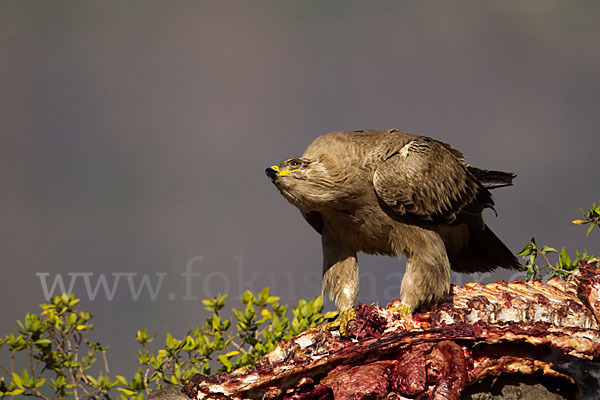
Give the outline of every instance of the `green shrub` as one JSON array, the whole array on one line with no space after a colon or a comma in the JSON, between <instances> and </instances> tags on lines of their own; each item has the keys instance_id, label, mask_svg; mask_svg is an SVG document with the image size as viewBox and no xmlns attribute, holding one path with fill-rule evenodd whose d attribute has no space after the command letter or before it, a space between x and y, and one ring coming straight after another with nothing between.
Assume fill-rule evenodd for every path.
<instances>
[{"instance_id":1,"label":"green shrub","mask_svg":"<svg viewBox=\"0 0 600 400\"><path fill-rule=\"evenodd\" d=\"M90 322L92 315L78 309L79 300L72 295L63 295L52 298L50 304L41 304L43 311L39 314L26 314L24 322L18 321L17 335L10 333L0 341L0 348L8 347L10 354L10 366L0 365L3 374L0 378L0 396L27 396L44 399L63 398L70 396L77 398L105 398L111 389L118 385L117 380L111 380L106 355L107 348L97 343L91 342L86 338L94 327ZM16 355L24 355L28 367L20 372L15 370ZM89 371L96 362L100 356L102 360L101 370L97 376L90 375Z\"/></svg>"},{"instance_id":2,"label":"green shrub","mask_svg":"<svg viewBox=\"0 0 600 400\"><path fill-rule=\"evenodd\" d=\"M325 320L335 317L336 312L321 313L323 306L321 297L317 297L311 301L300 300L292 309L292 320L288 318L287 305L278 305L279 297L271 296L267 286L256 296L247 290L241 298L241 308L231 308L236 320L234 330L231 318L223 318L222 313L227 295L220 295L212 299L203 299L204 307L213 314L200 326L194 327L180 340L167 333L164 347L155 352L149 351L146 345L152 341L154 337L148 337L146 330L138 331L136 338L143 348L137 353L140 367L131 381L119 376L117 378L122 387L117 388L131 399L138 399L141 391L146 388L158 389L166 383L180 383L188 380L196 373L210 375L215 365L217 371L229 371L242 367L252 367L257 360L270 351L282 340L292 338L307 329L316 326Z\"/></svg>"},{"instance_id":3,"label":"green shrub","mask_svg":"<svg viewBox=\"0 0 600 400\"><path fill-rule=\"evenodd\" d=\"M579 265L579 261L589 261L597 257L594 255L588 255L587 250L582 252L576 251L575 259L571 259L564 246L559 253L557 249L547 246L538 247L534 236L530 242L519 253L526 261L524 266L526 273L526 280L557 277L566 280L571 280ZM588 211L580 210L586 220L575 220L571 223L578 225L590 225L586 234L588 237L595 225L600 227L600 201L598 208L594 203ZM556 253L557 261L553 264L547 256L552 253ZM540 255L544 262L539 265L535 262Z\"/></svg>"},{"instance_id":4,"label":"green shrub","mask_svg":"<svg viewBox=\"0 0 600 400\"><path fill-rule=\"evenodd\" d=\"M154 351L148 350L148 344L154 340L155 335L150 337L145 329L138 331L135 340L142 346L138 353L139 367L131 379L120 376L111 377L106 355L107 347L89 341L87 337L93 328L91 314L78 309L79 301L72 294L54 297L49 304L41 304L43 311L39 314L27 314L24 322L18 321L17 335L10 333L0 341L0 348L7 347L10 353L10 366L0 364L0 397L13 396L26 396L43 399L55 399L71 397L78 399L91 399L110 398L117 389L121 399L139 399L168 383L182 383L196 373L210 374L212 370L227 371L241 367L252 367L254 362L273 349L279 341L293 337L308 328L314 327L327 319L334 317L336 313L321 313L323 306L320 296L310 301L301 300L292 309L292 317L288 318L288 305L278 305L279 298L270 295L268 286L256 295L249 291L245 292L240 300L243 307L231 309L236 321L232 324L232 318L224 318L222 313L227 295L220 295L212 299L203 300L204 307L212 314L202 324L191 329L185 337L177 339L167 332L164 347ZM15 371L15 362L18 356L24 357L28 367L21 372ZM101 369L96 375L90 372Z\"/></svg>"}]
</instances>

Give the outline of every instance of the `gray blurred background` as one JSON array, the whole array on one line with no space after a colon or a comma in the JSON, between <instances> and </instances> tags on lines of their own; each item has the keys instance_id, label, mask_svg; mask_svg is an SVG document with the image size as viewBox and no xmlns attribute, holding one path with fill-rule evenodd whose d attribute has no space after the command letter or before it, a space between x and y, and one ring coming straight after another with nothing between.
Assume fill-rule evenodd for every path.
<instances>
[{"instance_id":1,"label":"gray blurred background","mask_svg":"<svg viewBox=\"0 0 600 400\"><path fill-rule=\"evenodd\" d=\"M245 288L257 290L268 284L284 303L319 295L321 267L320 238L265 177L264 167L301 153L316 136L335 130L395 128L440 139L463 151L471 164L518 173L514 187L494 191L499 218L488 212L488 223L515 253L535 235L539 244L600 252L598 231L585 238L585 229L569 223L580 216L579 209L600 199L598 171L600 67L600 2L539 1L479 2L336 1L186 2L135 1L119 2L1 2L0 7L0 172L1 336L13 331L17 321L46 301L41 278L50 286L57 276L70 283L85 309L95 314L95 339L110 345L111 372L131 376L136 364L134 335L138 328L180 336L205 314L200 299L228 291L233 304ZM397 296L403 263L391 258L360 255L362 282L359 301L384 304ZM85 287L84 275L93 288L103 275L114 292L109 297L100 286L95 296ZM453 276L455 283L511 277L503 272L490 276ZM156 292L138 288L145 273ZM128 279L140 290L135 300ZM200 275L184 279L186 269Z\"/></svg>"}]
</instances>

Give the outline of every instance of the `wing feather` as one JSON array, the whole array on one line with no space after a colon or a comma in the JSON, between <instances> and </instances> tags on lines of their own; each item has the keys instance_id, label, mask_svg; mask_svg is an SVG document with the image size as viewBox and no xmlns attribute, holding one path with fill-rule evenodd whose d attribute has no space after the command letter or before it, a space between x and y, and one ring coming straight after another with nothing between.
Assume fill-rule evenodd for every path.
<instances>
[{"instance_id":1,"label":"wing feather","mask_svg":"<svg viewBox=\"0 0 600 400\"><path fill-rule=\"evenodd\" d=\"M447 144L425 137L417 137L390 154L374 171L373 183L377 196L382 200L395 212L401 215L413 215L425 220L452 222L456 220L458 214L463 210L471 214L480 214L484 207L493 205L490 194L467 169L463 161L461 153L451 148Z\"/></svg>"}]
</instances>

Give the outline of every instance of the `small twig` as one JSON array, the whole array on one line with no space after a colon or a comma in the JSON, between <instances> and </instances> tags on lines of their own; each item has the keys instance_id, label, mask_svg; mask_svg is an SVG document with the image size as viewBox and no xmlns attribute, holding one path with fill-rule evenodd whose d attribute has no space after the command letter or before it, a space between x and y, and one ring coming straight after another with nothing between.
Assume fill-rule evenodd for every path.
<instances>
[{"instance_id":1,"label":"small twig","mask_svg":"<svg viewBox=\"0 0 600 400\"><path fill-rule=\"evenodd\" d=\"M151 369L147 368L144 374L144 389L148 395L151 392L148 389L148 375Z\"/></svg>"},{"instance_id":2,"label":"small twig","mask_svg":"<svg viewBox=\"0 0 600 400\"><path fill-rule=\"evenodd\" d=\"M239 344L234 340L230 343L233 344L236 348L237 350L245 354L249 353L243 347L246 343L244 339L241 340L243 341Z\"/></svg>"},{"instance_id":3,"label":"small twig","mask_svg":"<svg viewBox=\"0 0 600 400\"><path fill-rule=\"evenodd\" d=\"M110 375L110 372L106 355L106 352L104 351L102 351L102 356L105 368L107 375Z\"/></svg>"},{"instance_id":4,"label":"small twig","mask_svg":"<svg viewBox=\"0 0 600 400\"><path fill-rule=\"evenodd\" d=\"M566 279L563 280L568 281L572 280L575 275L576 269L572 271L569 271L552 266L548 258L545 254L541 253L540 253L546 261L546 266L543 267L547 267L551 269L552 271L566 275ZM546 272L548 272L547 269Z\"/></svg>"},{"instance_id":5,"label":"small twig","mask_svg":"<svg viewBox=\"0 0 600 400\"><path fill-rule=\"evenodd\" d=\"M545 254L540 252L539 254L541 254L545 260L547 265L550 266L551 266L550 260L548 258Z\"/></svg>"},{"instance_id":6,"label":"small twig","mask_svg":"<svg viewBox=\"0 0 600 400\"><path fill-rule=\"evenodd\" d=\"M38 390L37 389L33 390L29 389L33 392L31 394L27 393L23 393L24 396L35 396L45 400L50 400L50 398L44 395Z\"/></svg>"},{"instance_id":7,"label":"small twig","mask_svg":"<svg viewBox=\"0 0 600 400\"><path fill-rule=\"evenodd\" d=\"M34 358L32 346L29 346L29 361L30 373L32 378L35 378L35 376L33 364L33 360Z\"/></svg>"},{"instance_id":8,"label":"small twig","mask_svg":"<svg viewBox=\"0 0 600 400\"><path fill-rule=\"evenodd\" d=\"M0 369L2 369L7 375L11 376L12 374L1 362L0 365Z\"/></svg>"}]
</instances>

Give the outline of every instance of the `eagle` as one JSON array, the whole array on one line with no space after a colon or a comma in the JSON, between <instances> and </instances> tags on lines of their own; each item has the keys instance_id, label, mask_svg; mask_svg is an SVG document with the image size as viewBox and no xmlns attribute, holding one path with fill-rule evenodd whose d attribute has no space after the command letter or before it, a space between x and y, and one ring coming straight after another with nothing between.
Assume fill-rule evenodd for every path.
<instances>
[{"instance_id":1,"label":"eagle","mask_svg":"<svg viewBox=\"0 0 600 400\"><path fill-rule=\"evenodd\" d=\"M520 264L514 255L486 225L483 218L483 210L489 208L495 211L490 189L511 185L515 174L480 169L466 163L463 154L444 142L391 129L386 131L370 130L347 132L334 132L318 137L310 144L301 157L288 159L268 168L265 172L286 200L299 209L306 221L321 235L323 256L322 295L328 295L340 311L353 307L359 288L357 252L403 257L407 259L400 290L400 304L412 310L440 301L450 291L450 270L466 273L491 271L497 268L520 269Z\"/></svg>"}]
</instances>

